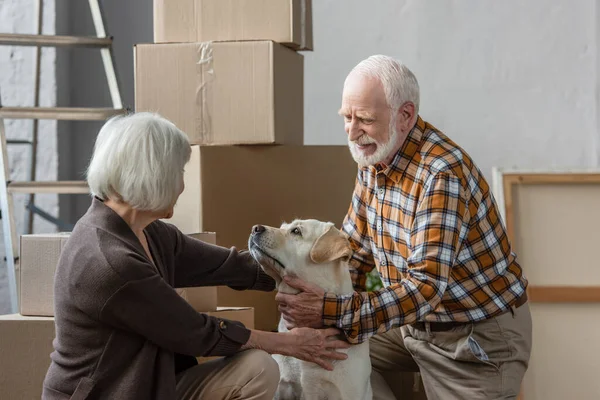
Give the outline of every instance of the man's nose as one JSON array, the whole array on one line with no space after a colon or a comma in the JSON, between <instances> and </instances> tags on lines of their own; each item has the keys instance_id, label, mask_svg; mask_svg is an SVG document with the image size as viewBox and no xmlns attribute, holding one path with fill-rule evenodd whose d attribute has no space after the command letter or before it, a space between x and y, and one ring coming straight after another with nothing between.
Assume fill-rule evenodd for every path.
<instances>
[{"instance_id":1,"label":"man's nose","mask_svg":"<svg viewBox=\"0 0 600 400\"><path fill-rule=\"evenodd\" d=\"M252 229L252 234L255 234L253 235L259 234L265 231L267 229L262 225L254 225Z\"/></svg>"},{"instance_id":2,"label":"man's nose","mask_svg":"<svg viewBox=\"0 0 600 400\"><path fill-rule=\"evenodd\" d=\"M362 134L358 124L356 120L354 118L348 125L348 136L351 141L354 141L358 139Z\"/></svg>"}]
</instances>

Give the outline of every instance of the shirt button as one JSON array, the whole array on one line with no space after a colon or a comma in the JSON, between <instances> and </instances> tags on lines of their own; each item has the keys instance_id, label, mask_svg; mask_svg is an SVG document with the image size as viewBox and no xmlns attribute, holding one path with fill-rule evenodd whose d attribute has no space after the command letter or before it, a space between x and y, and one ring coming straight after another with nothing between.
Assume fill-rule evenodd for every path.
<instances>
[{"instance_id":1,"label":"shirt button","mask_svg":"<svg viewBox=\"0 0 600 400\"><path fill-rule=\"evenodd\" d=\"M386 261L384 260L383 260L379 263L383 266L387 265L386 264Z\"/></svg>"},{"instance_id":2,"label":"shirt button","mask_svg":"<svg viewBox=\"0 0 600 400\"><path fill-rule=\"evenodd\" d=\"M380 188L379 190L379 194L382 195L383 195L385 191L384 188Z\"/></svg>"},{"instance_id":3,"label":"shirt button","mask_svg":"<svg viewBox=\"0 0 600 400\"><path fill-rule=\"evenodd\" d=\"M227 325L226 322L221 320L219 323L219 328L222 329L226 329Z\"/></svg>"}]
</instances>

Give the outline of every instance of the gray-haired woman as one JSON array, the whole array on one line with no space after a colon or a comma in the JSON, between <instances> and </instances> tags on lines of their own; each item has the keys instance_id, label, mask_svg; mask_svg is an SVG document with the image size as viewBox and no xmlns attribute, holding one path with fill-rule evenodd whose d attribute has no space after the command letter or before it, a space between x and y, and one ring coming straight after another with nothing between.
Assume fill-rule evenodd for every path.
<instances>
[{"instance_id":1,"label":"gray-haired woman","mask_svg":"<svg viewBox=\"0 0 600 400\"><path fill-rule=\"evenodd\" d=\"M184 189L183 178L184 167L190 157L190 145L186 136L170 122L153 114L140 113L114 118L107 122L98 135L87 175L93 198L90 208L77 223L61 255L55 278L55 313L56 335L52 360L44 384L42 399L272 399L279 380L278 366L268 353L284 354L314 362L330 370L330 359L344 359L345 355L334 350L348 347L348 343L331 339L337 330L296 329L288 333L273 333L246 329L241 323L219 319L197 312L175 292L174 287L224 285L237 289L274 290L274 281L264 273L248 253L204 243L182 234L177 228L159 220L171 216L177 199ZM197 366L195 356L229 356Z\"/></svg>"}]
</instances>

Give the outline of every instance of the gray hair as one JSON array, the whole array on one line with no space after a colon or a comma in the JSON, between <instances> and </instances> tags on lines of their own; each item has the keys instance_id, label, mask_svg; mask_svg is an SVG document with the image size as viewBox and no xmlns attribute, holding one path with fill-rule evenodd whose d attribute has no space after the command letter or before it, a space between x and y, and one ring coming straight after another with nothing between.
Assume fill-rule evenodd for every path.
<instances>
[{"instance_id":1,"label":"gray hair","mask_svg":"<svg viewBox=\"0 0 600 400\"><path fill-rule=\"evenodd\" d=\"M374 55L362 61L353 68L351 72L357 72L370 77L378 78L382 83L389 107L397 110L402 104L408 101L412 102L415 106L415 112L419 113L420 93L418 82L414 74L401 62L391 57L383 55Z\"/></svg>"},{"instance_id":2,"label":"gray hair","mask_svg":"<svg viewBox=\"0 0 600 400\"><path fill-rule=\"evenodd\" d=\"M171 122L156 114L146 112L114 117L107 121L101 129L95 143L93 155L87 171L87 181L93 195L105 200L111 199L125 202L138 210L162 211L174 204L182 188L184 167L190 159L191 149L188 137Z\"/></svg>"}]
</instances>

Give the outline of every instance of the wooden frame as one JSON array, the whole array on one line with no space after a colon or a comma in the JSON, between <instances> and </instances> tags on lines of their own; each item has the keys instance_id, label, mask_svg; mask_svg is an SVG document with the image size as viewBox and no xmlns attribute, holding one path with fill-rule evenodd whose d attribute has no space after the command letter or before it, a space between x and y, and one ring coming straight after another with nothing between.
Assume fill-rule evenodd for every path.
<instances>
[{"instance_id":1,"label":"wooden frame","mask_svg":"<svg viewBox=\"0 0 600 400\"><path fill-rule=\"evenodd\" d=\"M600 171L573 171L569 172L561 171L551 172L529 171L505 171L495 168L493 172L493 190L506 226L508 238L515 245L515 226L513 200L513 190L516 185L555 184L571 184L575 183L588 184L600 184ZM540 303L600 303L600 286L535 286L529 285L527 291L529 301ZM516 400L524 400L524 394L522 388Z\"/></svg>"},{"instance_id":2,"label":"wooden frame","mask_svg":"<svg viewBox=\"0 0 600 400\"><path fill-rule=\"evenodd\" d=\"M514 247L515 239L515 227L513 201L514 186L518 185L553 184L600 184L600 171L556 172L535 172L505 171L494 169L494 187L497 199L500 205L500 210L505 222L508 236ZM593 303L600 302L600 286L534 286L530 285L527 291L530 302L547 303Z\"/></svg>"}]
</instances>

